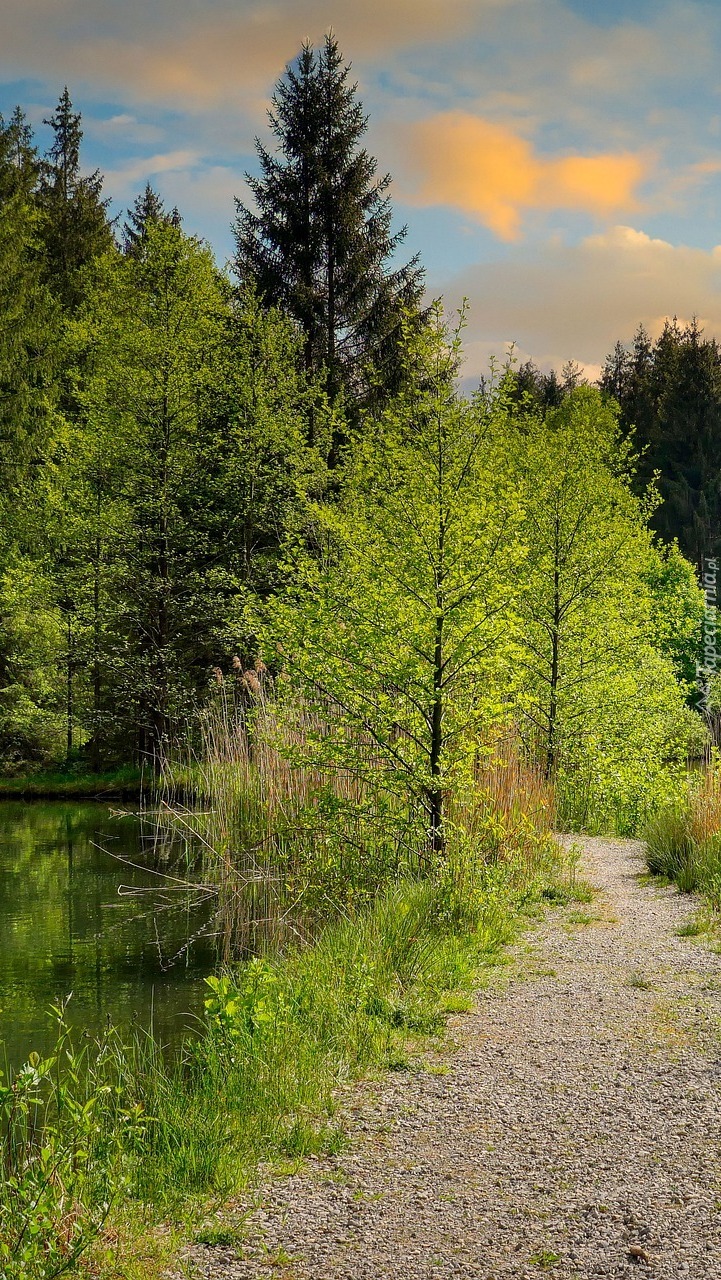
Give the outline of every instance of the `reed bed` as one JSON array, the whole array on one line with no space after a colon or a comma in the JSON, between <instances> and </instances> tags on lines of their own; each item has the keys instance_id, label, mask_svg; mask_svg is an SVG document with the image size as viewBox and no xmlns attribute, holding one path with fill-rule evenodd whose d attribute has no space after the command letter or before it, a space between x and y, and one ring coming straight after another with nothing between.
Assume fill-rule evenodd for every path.
<instances>
[{"instance_id":1,"label":"reed bed","mask_svg":"<svg viewBox=\"0 0 721 1280\"><path fill-rule=\"evenodd\" d=\"M174 1062L148 1036L123 1044L115 1035L86 1053L82 1070L64 1026L50 1063L31 1062L0 1087L0 1117L5 1156L0 1183L6 1237L24 1240L25 1261L3 1258L7 1280L50 1280L88 1249L97 1274L109 1273L129 1253L138 1223L162 1213L168 1221L198 1221L211 1198L228 1195L246 1182L258 1161L324 1150L343 1140L333 1119L339 1087L370 1070L405 1067L442 1026L456 990L473 988L480 966L495 962L528 901L573 893L572 872L552 837L553 793L508 732L479 747L473 775L449 798L447 855L428 866L423 815L410 807L367 741L344 746L345 767L315 764L309 746L335 727L300 706L278 708L258 677L253 703L221 694L202 724L202 748L195 758L169 766L154 817L159 838L154 863L163 866L162 839L187 845L186 871L170 875L169 902L185 890L212 903L208 925L218 937L219 969L208 982L205 1021ZM48 1165L41 1177L44 1219L35 1223L32 1191L40 1149ZM43 1143L23 1144L23 1106L38 1119ZM29 1188L23 1213L32 1226L23 1229L10 1190L25 1179ZM45 1249L39 1231L56 1240L55 1254ZM84 1168L88 1176L69 1182L69 1170ZM187 801L178 804L179 779Z\"/></svg>"}]
</instances>

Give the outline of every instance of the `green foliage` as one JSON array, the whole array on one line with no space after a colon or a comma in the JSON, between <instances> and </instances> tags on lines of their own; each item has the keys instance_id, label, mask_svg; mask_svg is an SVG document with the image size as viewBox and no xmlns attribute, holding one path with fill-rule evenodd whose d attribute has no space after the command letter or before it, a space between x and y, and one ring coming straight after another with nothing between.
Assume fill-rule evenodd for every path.
<instances>
[{"instance_id":1,"label":"green foliage","mask_svg":"<svg viewBox=\"0 0 721 1280\"><path fill-rule=\"evenodd\" d=\"M618 344L606 363L600 385L620 403L624 428L633 435L641 456L638 480L644 485L656 474L663 503L654 514L654 526L668 544L677 539L683 553L699 567L702 558L718 554L721 549L721 515L718 480L721 465L721 360L716 339L704 338L696 320L683 327L676 319L669 321L654 344L641 325L630 351Z\"/></svg>"},{"instance_id":2,"label":"green foliage","mask_svg":"<svg viewBox=\"0 0 721 1280\"><path fill-rule=\"evenodd\" d=\"M654 546L647 524L655 496L637 497L632 490L633 458L620 437L615 413L594 390L583 386L567 395L560 408L541 420L526 416L511 437L516 473L522 488L528 557L521 569L518 605L522 620L518 706L529 744L544 760L548 776L556 779L559 820L568 829L635 831L653 807L673 793L684 767L691 740L698 742L701 723L685 706L686 689L678 677L691 663L704 603L689 566L673 548L663 553Z\"/></svg>"},{"instance_id":3,"label":"green foliage","mask_svg":"<svg viewBox=\"0 0 721 1280\"><path fill-rule=\"evenodd\" d=\"M63 646L62 620L53 606L53 584L49 576L29 554L20 554L17 549L7 551L0 573L0 760L6 769L16 767L21 762L44 762L55 759L62 753L63 733L62 689L59 685L55 664Z\"/></svg>"},{"instance_id":4,"label":"green foliage","mask_svg":"<svg viewBox=\"0 0 721 1280\"><path fill-rule=\"evenodd\" d=\"M517 534L519 511L513 480L499 468L496 406L471 405L456 394L452 386L459 353L458 334L448 343L440 311L434 324L419 335L407 334L407 361L414 367L414 382L395 399L372 434L364 432L355 439L340 501L318 505L305 543L293 547L288 589L272 601L264 621L267 642L279 645L293 684L319 716L318 759L368 776L357 746L366 741L382 765L378 790L396 794L411 814L416 842L425 827L431 852L441 852L445 841L443 795L470 776L480 731L501 714L504 677L512 652L513 624L507 605L514 592L514 571L521 556ZM332 708L332 730L322 728Z\"/></svg>"},{"instance_id":5,"label":"green foliage","mask_svg":"<svg viewBox=\"0 0 721 1280\"><path fill-rule=\"evenodd\" d=\"M299 325L304 335L306 369L327 372L329 392L334 399L343 388L350 392L349 408L362 388L366 362L389 384L397 370L396 350L403 308L417 306L422 292L422 276L417 257L401 268L391 262L407 231L391 232L390 175L376 176L377 163L360 144L368 124L334 36L328 35L318 53L306 43L295 65L289 66L276 88L268 121L276 143L276 155L255 139L262 177L245 176L255 200L255 210L237 202L237 271L242 284L255 286L266 305L282 307Z\"/></svg>"},{"instance_id":6,"label":"green foliage","mask_svg":"<svg viewBox=\"0 0 721 1280\"><path fill-rule=\"evenodd\" d=\"M21 1069L6 1081L0 1079L0 1269L5 1280L48 1280L72 1270L79 1257L91 1246L105 1223L113 1198L123 1189L123 1149L139 1139L144 1129L141 1108L125 1109L121 1100L117 1054L111 1041L78 1051L73 1045L62 1009L56 1009L58 1032L54 1051L42 1061L35 1053Z\"/></svg>"},{"instance_id":7,"label":"green foliage","mask_svg":"<svg viewBox=\"0 0 721 1280\"><path fill-rule=\"evenodd\" d=\"M169 220L150 220L131 255L110 254L96 265L73 334L78 366L75 394L82 410L65 473L69 481L59 532L69 541L66 578L78 636L77 647L93 677L85 686L86 722L103 750L148 755L166 750L171 735L185 724L206 691L212 666L244 640L249 602L273 584L279 538L302 504L305 489L323 481L316 454L304 444L304 413L308 394L297 373L296 342L288 325L279 316L263 314L251 295L234 302L208 251Z\"/></svg>"},{"instance_id":8,"label":"green foliage","mask_svg":"<svg viewBox=\"0 0 721 1280\"><path fill-rule=\"evenodd\" d=\"M719 788L718 760L709 769L689 776L686 786L672 802L659 808L648 821L644 832L647 865L651 873L674 881L683 893L701 892L715 913L721 911L721 798Z\"/></svg>"}]
</instances>

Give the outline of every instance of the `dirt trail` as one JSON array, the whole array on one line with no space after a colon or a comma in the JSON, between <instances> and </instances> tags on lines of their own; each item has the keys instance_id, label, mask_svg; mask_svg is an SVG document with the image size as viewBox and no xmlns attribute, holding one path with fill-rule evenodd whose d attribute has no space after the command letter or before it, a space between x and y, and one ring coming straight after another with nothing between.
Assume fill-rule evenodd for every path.
<instances>
[{"instance_id":1,"label":"dirt trail","mask_svg":"<svg viewBox=\"0 0 721 1280\"><path fill-rule=\"evenodd\" d=\"M351 1147L265 1189L244 1260L227 1248L197 1248L193 1260L208 1280L255 1280L269 1276L298 1280L448 1280L452 1277L513 1278L631 1277L642 1273L675 1280L721 1280L721 1041L721 958L696 938L678 937L677 930L697 904L673 891L640 885L641 849L634 842L584 838L586 873L601 892L589 907L559 911L523 939L511 978L480 994L476 1012L452 1020L458 1050L447 1059L448 1074L402 1073L363 1093L353 1116ZM583 924L581 912L598 918Z\"/></svg>"}]
</instances>

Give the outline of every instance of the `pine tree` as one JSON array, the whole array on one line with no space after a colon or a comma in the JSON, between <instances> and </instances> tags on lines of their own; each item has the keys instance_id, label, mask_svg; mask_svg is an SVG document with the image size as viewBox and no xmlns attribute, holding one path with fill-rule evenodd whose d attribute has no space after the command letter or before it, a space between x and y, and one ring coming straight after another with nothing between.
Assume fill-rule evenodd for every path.
<instances>
[{"instance_id":1,"label":"pine tree","mask_svg":"<svg viewBox=\"0 0 721 1280\"><path fill-rule=\"evenodd\" d=\"M53 428L54 405L57 397L57 354L59 334L58 307L43 279L38 239L38 214L28 187L30 180L28 172L16 168L16 159L7 160L5 153L0 160L0 187L4 189L0 202L0 382L0 512L7 514L6 503L12 505L34 469L42 463ZM0 131L0 149L8 140L8 132ZM31 157L21 156L21 165L32 165Z\"/></svg>"},{"instance_id":2,"label":"pine tree","mask_svg":"<svg viewBox=\"0 0 721 1280\"><path fill-rule=\"evenodd\" d=\"M297 321L305 338L305 364L310 373L326 368L329 392L334 399L344 386L357 393L366 385L364 373L369 364L383 380L390 380L400 341L400 323L404 310L417 308L421 296L423 275L416 255L405 266L391 268L391 259L408 230L391 231L390 174L377 177L377 162L361 144L368 123L334 36L328 34L320 51L305 43L295 66L289 66L276 88L269 120L279 154L273 154L256 138L261 177L246 176L257 207L257 213L237 200L236 268L242 283L254 285L266 304L281 307Z\"/></svg>"},{"instance_id":3,"label":"pine tree","mask_svg":"<svg viewBox=\"0 0 721 1280\"><path fill-rule=\"evenodd\" d=\"M18 105L7 123L0 115L0 206L4 205L6 201L19 194L29 199L34 192L39 174L39 165L31 128L28 124L22 110Z\"/></svg>"},{"instance_id":4,"label":"pine tree","mask_svg":"<svg viewBox=\"0 0 721 1280\"><path fill-rule=\"evenodd\" d=\"M699 566L703 557L721 554L721 352L714 339L705 339L696 321L682 328L676 320L668 321L655 344L641 326L636 333L632 350L624 353L619 343L608 358L601 379L602 389L613 395L621 407L621 421L626 431L633 432L634 446L639 455L636 486L642 490L657 472L663 503L654 514L653 526L667 543L676 538L684 554Z\"/></svg>"},{"instance_id":5,"label":"pine tree","mask_svg":"<svg viewBox=\"0 0 721 1280\"><path fill-rule=\"evenodd\" d=\"M142 195L137 197L132 208L127 211L128 216L122 231L123 250L126 255L138 255L147 239L148 229L151 224L163 223L177 228L181 227L181 218L177 206L168 214L161 198L148 181Z\"/></svg>"},{"instance_id":6,"label":"pine tree","mask_svg":"<svg viewBox=\"0 0 721 1280\"><path fill-rule=\"evenodd\" d=\"M43 121L53 129L54 140L42 164L39 191L39 201L43 216L43 237L49 282L54 292L66 306L75 307L80 299L79 271L85 264L111 246L112 235L106 212L108 201L102 198L102 177L99 171L83 176L80 170L80 149L83 135L80 114L73 111L72 103L66 86L53 116Z\"/></svg>"}]
</instances>

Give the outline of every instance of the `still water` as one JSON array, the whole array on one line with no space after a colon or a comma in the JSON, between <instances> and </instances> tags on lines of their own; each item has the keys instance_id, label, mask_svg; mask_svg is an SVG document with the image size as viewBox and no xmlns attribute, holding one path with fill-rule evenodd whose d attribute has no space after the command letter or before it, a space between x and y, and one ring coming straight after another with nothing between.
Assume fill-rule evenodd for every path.
<instances>
[{"instance_id":1,"label":"still water","mask_svg":"<svg viewBox=\"0 0 721 1280\"><path fill-rule=\"evenodd\" d=\"M123 1029L135 1025L151 1029L171 1050L203 1008L204 978L215 960L208 907L167 876L171 873L184 878L172 848L160 841L152 817L119 816L105 803L1 802L0 807L0 1064L19 1065L33 1048L42 1052L52 1041L48 1007L69 996L68 1017L73 1025L96 1034L110 1021Z\"/></svg>"}]
</instances>

